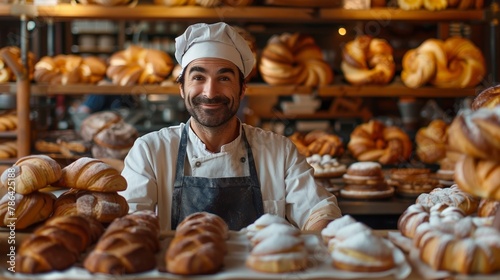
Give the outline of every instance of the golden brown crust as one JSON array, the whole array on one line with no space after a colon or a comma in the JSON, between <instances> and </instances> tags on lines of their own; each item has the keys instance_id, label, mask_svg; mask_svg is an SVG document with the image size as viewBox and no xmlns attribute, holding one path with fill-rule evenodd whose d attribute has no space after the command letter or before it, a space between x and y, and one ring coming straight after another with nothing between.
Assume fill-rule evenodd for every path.
<instances>
[{"instance_id":1,"label":"golden brown crust","mask_svg":"<svg viewBox=\"0 0 500 280\"><path fill-rule=\"evenodd\" d=\"M46 155L31 155L18 159L14 165L3 173L1 177L1 181L4 186L9 186L8 181L14 180L15 188L15 192L21 194L28 194L45 187L56 182L61 178L62 170L58 162Z\"/></svg>"},{"instance_id":2,"label":"golden brown crust","mask_svg":"<svg viewBox=\"0 0 500 280\"><path fill-rule=\"evenodd\" d=\"M341 66L344 76L348 82L355 85L374 84L387 84L393 79L395 72L395 63L393 57L393 49L385 39L374 38L366 35L356 36L355 39L346 43L342 50L342 59Z\"/></svg>"},{"instance_id":3,"label":"golden brown crust","mask_svg":"<svg viewBox=\"0 0 500 280\"><path fill-rule=\"evenodd\" d=\"M24 195L18 194L14 194L14 201L8 192L0 201L0 226L5 226L15 219L16 229L24 229L32 225L45 220L49 218L52 214L56 197L51 193L39 192L38 191ZM9 202L15 202L11 206ZM9 212L15 209L15 213Z\"/></svg>"},{"instance_id":4,"label":"golden brown crust","mask_svg":"<svg viewBox=\"0 0 500 280\"><path fill-rule=\"evenodd\" d=\"M125 86L130 86L136 84L146 84L159 83L166 79L168 75L170 75L174 67L173 61L169 55L163 51L141 47L136 45L130 45L127 49L116 52L110 57L106 75L111 79L114 84Z\"/></svg>"},{"instance_id":5,"label":"golden brown crust","mask_svg":"<svg viewBox=\"0 0 500 280\"><path fill-rule=\"evenodd\" d=\"M103 69L106 69L106 64L100 59L96 57L88 57L84 58L78 55L65 55L61 54L53 57L47 56L42 57L34 66L34 78L36 82L54 84L60 84L64 85L82 83L96 83L104 78L104 74Z\"/></svg>"},{"instance_id":6,"label":"golden brown crust","mask_svg":"<svg viewBox=\"0 0 500 280\"><path fill-rule=\"evenodd\" d=\"M116 169L100 160L87 157L81 157L69 165L63 168L61 178L56 185L61 187L72 188L91 191L104 192L114 192L126 190L127 184L125 179Z\"/></svg>"},{"instance_id":7,"label":"golden brown crust","mask_svg":"<svg viewBox=\"0 0 500 280\"><path fill-rule=\"evenodd\" d=\"M416 152L417 156L422 162L431 164L436 163L445 158L446 154L448 135L447 131L448 129L448 125L444 120L437 119L430 122L428 126L420 128L417 132L415 138L416 148Z\"/></svg>"},{"instance_id":8,"label":"golden brown crust","mask_svg":"<svg viewBox=\"0 0 500 280\"><path fill-rule=\"evenodd\" d=\"M480 203L479 204L477 215L480 217L494 217L499 210L500 208L500 201L495 200L491 199L481 199Z\"/></svg>"},{"instance_id":9,"label":"golden brown crust","mask_svg":"<svg viewBox=\"0 0 500 280\"><path fill-rule=\"evenodd\" d=\"M425 41L417 48L409 50L404 54L402 62L403 69L401 73L401 78L404 84L409 87L417 88L429 83L438 87L449 88L465 88L475 86L482 81L486 72L486 67L484 57L480 49L467 39L459 37L451 37L444 41L432 38Z\"/></svg>"},{"instance_id":10,"label":"golden brown crust","mask_svg":"<svg viewBox=\"0 0 500 280\"><path fill-rule=\"evenodd\" d=\"M496 200L500 200L500 164L496 161L479 159L465 155L457 162L455 175L454 177L457 184L460 189L475 196L483 198L487 198Z\"/></svg>"},{"instance_id":11,"label":"golden brown crust","mask_svg":"<svg viewBox=\"0 0 500 280\"><path fill-rule=\"evenodd\" d=\"M349 142L347 148L358 161L376 161L382 164L395 164L407 161L411 155L413 145L408 135L400 128L393 126L386 126L381 122L377 120L370 120L369 122L358 125L351 133Z\"/></svg>"},{"instance_id":12,"label":"golden brown crust","mask_svg":"<svg viewBox=\"0 0 500 280\"><path fill-rule=\"evenodd\" d=\"M496 85L485 89L482 91L476 96L471 104L471 109L473 110L477 110L480 108L490 108L490 109L500 104L500 85Z\"/></svg>"},{"instance_id":13,"label":"golden brown crust","mask_svg":"<svg viewBox=\"0 0 500 280\"><path fill-rule=\"evenodd\" d=\"M119 275L143 272L149 270L154 269L156 265L155 253L159 251L159 227L154 226L159 223L155 214L151 211L138 211L114 220L109 226L101 237L93 250L88 254L82 265L89 271L93 273L101 273L115 275Z\"/></svg>"},{"instance_id":14,"label":"golden brown crust","mask_svg":"<svg viewBox=\"0 0 500 280\"><path fill-rule=\"evenodd\" d=\"M128 204L124 197L115 192L107 192L107 193L87 191L83 190L72 189L60 195L57 199L54 206L54 216L57 216L71 214L78 214L91 217L102 223L110 223L115 219L123 216L127 214L129 209Z\"/></svg>"},{"instance_id":15,"label":"golden brown crust","mask_svg":"<svg viewBox=\"0 0 500 280\"><path fill-rule=\"evenodd\" d=\"M103 232L92 233L97 227L91 226L88 218L77 216L63 216L49 219L45 224L35 230L20 246L16 258L16 272L25 273L35 273L48 272L54 270L63 270L69 267L75 263L83 252L88 248L94 239L95 234L99 235ZM101 226L100 230L104 230Z\"/></svg>"},{"instance_id":16,"label":"golden brown crust","mask_svg":"<svg viewBox=\"0 0 500 280\"><path fill-rule=\"evenodd\" d=\"M262 78L269 84L276 85L293 84L311 86L325 85L330 83L333 79L333 72L329 65L324 61L321 51L311 36L298 33L284 33L270 38L262 52L258 67Z\"/></svg>"},{"instance_id":17,"label":"golden brown crust","mask_svg":"<svg viewBox=\"0 0 500 280\"><path fill-rule=\"evenodd\" d=\"M218 271L222 268L224 259L227 249L225 242L227 238L228 225L218 216L204 212L199 213L194 213L187 217L178 225L177 230L165 254L166 267L168 272L181 275L189 275L210 274Z\"/></svg>"},{"instance_id":18,"label":"golden brown crust","mask_svg":"<svg viewBox=\"0 0 500 280\"><path fill-rule=\"evenodd\" d=\"M295 145L300 153L306 156L310 156L316 154L323 156L324 155L329 155L332 157L338 157L342 155L345 151L344 145L342 139L337 135L320 130L314 130L307 133L296 132L288 137Z\"/></svg>"}]
</instances>

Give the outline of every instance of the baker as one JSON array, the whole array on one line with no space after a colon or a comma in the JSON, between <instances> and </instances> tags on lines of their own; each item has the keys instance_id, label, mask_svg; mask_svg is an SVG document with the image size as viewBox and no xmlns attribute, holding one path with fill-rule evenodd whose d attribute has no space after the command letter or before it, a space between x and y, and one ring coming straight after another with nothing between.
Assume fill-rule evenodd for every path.
<instances>
[{"instance_id":1,"label":"baker","mask_svg":"<svg viewBox=\"0 0 500 280\"><path fill-rule=\"evenodd\" d=\"M147 209L155 210L159 218L162 230L173 230L188 214L204 211L216 214L223 218L232 230L239 230L252 223L264 213L269 213L286 218L291 224L303 230L320 230L333 220L341 216L336 197L317 185L313 177L313 170L289 139L284 136L245 124L236 115L246 90L245 77L250 74L255 63L255 57L247 43L230 25L221 22L212 24L199 23L189 26L182 35L176 38L175 56L182 69L177 80L181 94L190 117L186 123L160 129L138 138L125 159L122 174L127 180L128 188L120 194L127 199L131 212Z\"/></svg>"}]
</instances>

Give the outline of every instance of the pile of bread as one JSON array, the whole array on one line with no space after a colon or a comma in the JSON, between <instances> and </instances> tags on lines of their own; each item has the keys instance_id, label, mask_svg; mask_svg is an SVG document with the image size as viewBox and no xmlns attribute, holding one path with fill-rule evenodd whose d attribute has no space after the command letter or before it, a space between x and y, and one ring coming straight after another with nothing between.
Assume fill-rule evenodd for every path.
<instances>
[{"instance_id":1,"label":"pile of bread","mask_svg":"<svg viewBox=\"0 0 500 280\"><path fill-rule=\"evenodd\" d=\"M9 168L4 171L0 178L2 194L0 205L0 226L6 226L15 218L17 229L24 229L53 217L78 214L91 217L102 223L110 223L113 219L125 215L129 210L127 202L118 192L126 189L127 185L126 181L115 168L97 159L83 157L63 168L58 162L46 155L30 155L19 159ZM50 191L43 191L48 187L58 187L69 189L56 198ZM15 214L11 210L15 208Z\"/></svg>"}]
</instances>

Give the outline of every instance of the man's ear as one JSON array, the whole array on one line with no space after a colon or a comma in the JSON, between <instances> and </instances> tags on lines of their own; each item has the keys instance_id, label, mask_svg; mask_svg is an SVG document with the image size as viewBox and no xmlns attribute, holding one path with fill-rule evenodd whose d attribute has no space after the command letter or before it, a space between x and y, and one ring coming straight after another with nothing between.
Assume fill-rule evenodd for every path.
<instances>
[{"instance_id":1,"label":"man's ear","mask_svg":"<svg viewBox=\"0 0 500 280\"><path fill-rule=\"evenodd\" d=\"M240 99L241 101L244 97L246 93L247 87L246 83L244 83L242 87L241 93L240 95Z\"/></svg>"},{"instance_id":2,"label":"man's ear","mask_svg":"<svg viewBox=\"0 0 500 280\"><path fill-rule=\"evenodd\" d=\"M183 88L181 84L179 84L179 88L181 97L184 99L184 95Z\"/></svg>"}]
</instances>

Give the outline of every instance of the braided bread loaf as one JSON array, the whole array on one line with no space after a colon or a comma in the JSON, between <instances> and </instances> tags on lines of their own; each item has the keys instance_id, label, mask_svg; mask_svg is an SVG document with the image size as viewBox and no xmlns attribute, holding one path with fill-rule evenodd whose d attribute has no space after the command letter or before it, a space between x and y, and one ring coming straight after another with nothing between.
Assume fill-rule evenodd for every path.
<instances>
[{"instance_id":1,"label":"braided bread loaf","mask_svg":"<svg viewBox=\"0 0 500 280\"><path fill-rule=\"evenodd\" d=\"M393 49L391 46L385 39L373 38L370 36L364 35L362 36L358 36L353 40L345 44L342 50L342 57L341 68L346 80L350 83L355 85L372 84L387 84L393 79L395 72L395 63L393 57Z\"/></svg>"},{"instance_id":2,"label":"braided bread loaf","mask_svg":"<svg viewBox=\"0 0 500 280\"><path fill-rule=\"evenodd\" d=\"M61 178L62 172L61 167L58 162L46 155L32 155L24 157L17 160L12 167L4 171L1 176L0 180L3 186L10 186L9 181L13 180L15 187L15 192L23 195L28 194L45 187L56 182Z\"/></svg>"},{"instance_id":3,"label":"braided bread loaf","mask_svg":"<svg viewBox=\"0 0 500 280\"><path fill-rule=\"evenodd\" d=\"M127 49L114 53L109 60L109 65L106 71L107 77L111 79L114 85L129 86L136 84L152 84L162 82L173 70L174 64L170 56L166 53L162 51L153 49L149 49L134 45L130 45Z\"/></svg>"},{"instance_id":4,"label":"braided bread loaf","mask_svg":"<svg viewBox=\"0 0 500 280\"><path fill-rule=\"evenodd\" d=\"M260 62L258 66L261 75L265 82L272 85L288 85L292 84L309 86L328 85L333 79L333 72L329 65L324 61L322 51L315 42L314 38L307 35L296 33L292 34L288 33L274 36L270 38L262 52Z\"/></svg>"},{"instance_id":5,"label":"braided bread loaf","mask_svg":"<svg viewBox=\"0 0 500 280\"><path fill-rule=\"evenodd\" d=\"M405 85L412 88L417 88L425 85L428 83L438 87L449 88L464 88L476 86L483 78L486 73L485 59L480 49L467 39L459 37L451 37L444 41L437 39L426 39L419 47L407 51L403 56L401 78Z\"/></svg>"},{"instance_id":6,"label":"braided bread loaf","mask_svg":"<svg viewBox=\"0 0 500 280\"><path fill-rule=\"evenodd\" d=\"M464 154L461 159L456 163L455 176L455 180L458 186L464 191L479 197L500 200L500 165L498 161L487 160L473 157Z\"/></svg>"},{"instance_id":7,"label":"braided bread loaf","mask_svg":"<svg viewBox=\"0 0 500 280\"><path fill-rule=\"evenodd\" d=\"M23 195L16 193L12 196L8 193L3 196L0 200L0 226L5 226L9 225L11 221L15 221L15 225L16 229L24 229L32 225L45 220L51 216L56 198L52 193L40 192L36 191L29 194ZM15 209L14 213L11 212Z\"/></svg>"},{"instance_id":8,"label":"braided bread loaf","mask_svg":"<svg viewBox=\"0 0 500 280\"><path fill-rule=\"evenodd\" d=\"M97 192L74 189L70 189L59 196L55 202L53 216L77 214L91 217L102 223L110 223L115 219L123 216L128 213L129 207L125 198L115 192Z\"/></svg>"},{"instance_id":9,"label":"braided bread loaf","mask_svg":"<svg viewBox=\"0 0 500 280\"><path fill-rule=\"evenodd\" d=\"M306 156L310 156L314 154L323 155L329 155L333 157L338 157L342 155L345 151L342 139L337 135L329 133L319 130L315 130L304 134L297 131L288 138L295 144L297 148L300 153Z\"/></svg>"},{"instance_id":10,"label":"braided bread loaf","mask_svg":"<svg viewBox=\"0 0 500 280\"><path fill-rule=\"evenodd\" d=\"M187 275L210 274L219 271L223 265L224 257L227 251L225 240L228 235L228 228L226 223L219 217L213 214L203 212L199 213L195 213L185 218L178 226L175 234L166 252L165 257L166 267L168 272L181 275Z\"/></svg>"},{"instance_id":11,"label":"braided bread loaf","mask_svg":"<svg viewBox=\"0 0 500 280\"><path fill-rule=\"evenodd\" d=\"M88 254L83 263L84 267L89 271L93 273L102 273L115 275L119 275L137 273L150 270L156 267L156 260L155 255L159 250L160 246L159 241L160 232L158 218L154 212L145 210L135 212L114 220L108 227L97 243L94 249Z\"/></svg>"},{"instance_id":12,"label":"braided bread loaf","mask_svg":"<svg viewBox=\"0 0 500 280\"><path fill-rule=\"evenodd\" d=\"M76 55L61 55L63 54L52 57L48 56L43 57L35 64L34 77L35 81L41 83L60 84L64 85L82 83L89 83L94 84L100 81L104 78L106 71L106 64L100 59L94 56L83 57Z\"/></svg>"},{"instance_id":13,"label":"braided bread loaf","mask_svg":"<svg viewBox=\"0 0 500 280\"><path fill-rule=\"evenodd\" d=\"M60 179L56 184L57 186L91 191L104 192L114 192L126 190L127 184L125 179L116 169L100 160L87 157L82 157L62 169L62 175Z\"/></svg>"},{"instance_id":14,"label":"braided bread loaf","mask_svg":"<svg viewBox=\"0 0 500 280\"><path fill-rule=\"evenodd\" d=\"M448 125L445 121L438 119L431 121L427 127L423 127L418 130L415 137L416 149L416 154L421 161L425 163L437 163L446 156L447 143L448 139L447 128L448 130Z\"/></svg>"},{"instance_id":15,"label":"braided bread loaf","mask_svg":"<svg viewBox=\"0 0 500 280\"><path fill-rule=\"evenodd\" d=\"M36 229L34 233L24 240L19 249L16 256L16 272L25 273L40 273L55 270L63 270L71 266L76 263L82 253L93 243L97 240L104 230L101 224L90 218L76 215L71 215L51 218L40 227Z\"/></svg>"},{"instance_id":16,"label":"braided bread loaf","mask_svg":"<svg viewBox=\"0 0 500 280\"><path fill-rule=\"evenodd\" d=\"M347 148L358 161L377 161L382 164L394 164L403 162L409 159L411 154L413 145L408 135L400 128L393 126L386 126L381 122L377 120L370 120L369 122L359 125L352 131Z\"/></svg>"}]
</instances>

